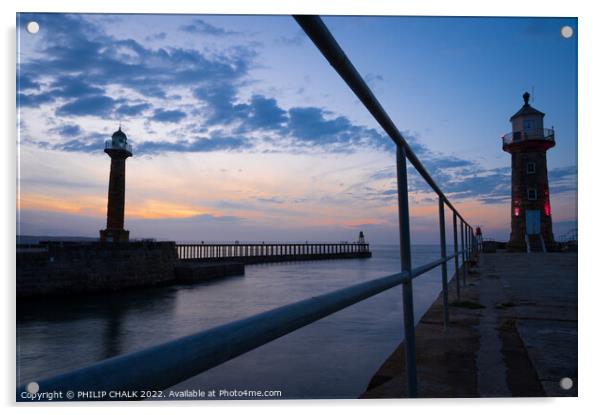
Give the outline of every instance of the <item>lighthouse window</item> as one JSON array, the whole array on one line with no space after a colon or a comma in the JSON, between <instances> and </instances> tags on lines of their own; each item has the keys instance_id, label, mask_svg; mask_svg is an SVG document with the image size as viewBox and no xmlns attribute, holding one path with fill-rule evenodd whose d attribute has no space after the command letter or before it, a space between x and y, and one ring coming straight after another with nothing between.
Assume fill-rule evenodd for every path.
<instances>
[{"instance_id":1,"label":"lighthouse window","mask_svg":"<svg viewBox=\"0 0 602 415\"><path fill-rule=\"evenodd\" d=\"M535 163L533 162L528 162L527 165L527 174L534 174L535 172Z\"/></svg>"},{"instance_id":2,"label":"lighthouse window","mask_svg":"<svg viewBox=\"0 0 602 415\"><path fill-rule=\"evenodd\" d=\"M532 188L528 189L528 200L536 200L537 198L537 194L536 190L537 189Z\"/></svg>"}]
</instances>

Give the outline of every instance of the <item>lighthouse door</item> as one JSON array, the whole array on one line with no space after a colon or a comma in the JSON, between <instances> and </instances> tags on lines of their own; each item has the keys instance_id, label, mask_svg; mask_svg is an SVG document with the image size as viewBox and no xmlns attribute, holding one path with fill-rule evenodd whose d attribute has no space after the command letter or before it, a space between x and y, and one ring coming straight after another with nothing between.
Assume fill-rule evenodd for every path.
<instances>
[{"instance_id":1,"label":"lighthouse door","mask_svg":"<svg viewBox=\"0 0 602 415\"><path fill-rule=\"evenodd\" d=\"M528 235L540 234L540 210L526 210L526 231Z\"/></svg>"}]
</instances>

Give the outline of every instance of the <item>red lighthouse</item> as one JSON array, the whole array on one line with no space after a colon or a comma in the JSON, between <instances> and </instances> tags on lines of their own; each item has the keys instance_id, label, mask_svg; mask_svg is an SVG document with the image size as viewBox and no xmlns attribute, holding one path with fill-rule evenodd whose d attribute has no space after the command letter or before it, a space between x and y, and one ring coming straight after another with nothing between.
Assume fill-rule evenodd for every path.
<instances>
[{"instance_id":1,"label":"red lighthouse","mask_svg":"<svg viewBox=\"0 0 602 415\"><path fill-rule=\"evenodd\" d=\"M125 188L125 173L126 159L132 155L132 149L131 145L127 143L127 136L122 132L121 127L112 135L112 139L105 142L105 147L104 151L110 156L111 162L108 195L107 214L107 222L106 229L100 231L100 237L101 241L114 242L127 242L129 239L129 231L124 229Z\"/></svg>"},{"instance_id":2,"label":"red lighthouse","mask_svg":"<svg viewBox=\"0 0 602 415\"><path fill-rule=\"evenodd\" d=\"M553 129L544 128L543 119L545 114L532 107L529 103L530 94L526 91L523 95L524 103L521 109L510 118L512 125L512 132L502 137L503 143L503 150L511 154L512 160L511 211L511 234L507 249L532 252L545 251L554 246L548 180L546 151L555 146L555 137Z\"/></svg>"}]
</instances>

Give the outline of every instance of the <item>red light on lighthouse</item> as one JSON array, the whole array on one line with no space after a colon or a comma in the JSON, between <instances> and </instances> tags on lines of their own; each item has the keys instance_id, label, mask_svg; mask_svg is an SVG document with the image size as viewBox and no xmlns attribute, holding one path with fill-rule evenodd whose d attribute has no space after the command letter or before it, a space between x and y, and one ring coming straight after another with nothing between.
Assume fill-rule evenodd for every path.
<instances>
[{"instance_id":1,"label":"red light on lighthouse","mask_svg":"<svg viewBox=\"0 0 602 415\"><path fill-rule=\"evenodd\" d=\"M550 204L548 200L546 200L544 204L544 212L546 216L550 216Z\"/></svg>"},{"instance_id":2,"label":"red light on lighthouse","mask_svg":"<svg viewBox=\"0 0 602 415\"><path fill-rule=\"evenodd\" d=\"M514 207L514 216L517 217L520 215L520 208L518 207Z\"/></svg>"}]
</instances>

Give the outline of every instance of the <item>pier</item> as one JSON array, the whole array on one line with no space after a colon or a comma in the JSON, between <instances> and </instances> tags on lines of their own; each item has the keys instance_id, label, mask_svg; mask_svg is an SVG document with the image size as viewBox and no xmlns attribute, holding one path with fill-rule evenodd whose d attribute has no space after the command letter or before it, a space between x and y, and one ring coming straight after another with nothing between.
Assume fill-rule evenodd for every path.
<instances>
[{"instance_id":1,"label":"pier","mask_svg":"<svg viewBox=\"0 0 602 415\"><path fill-rule=\"evenodd\" d=\"M577 364L577 253L541 253L533 254L498 251L490 254L482 253L474 267L467 270L467 277L460 296L450 295L451 312L447 329L443 330L444 309L442 295L427 311L416 328L417 359L421 362L418 368L422 397L553 397L578 395ZM408 396L405 365L406 358L405 347L401 344L374 375L362 398L399 398Z\"/></svg>"},{"instance_id":2,"label":"pier","mask_svg":"<svg viewBox=\"0 0 602 415\"><path fill-rule=\"evenodd\" d=\"M372 254L368 243L352 243L344 242L342 243L275 243L247 244L243 243L223 244L176 244L178 258L183 261L210 262L232 261L247 264L252 264L272 262L312 260L335 259L370 258Z\"/></svg>"},{"instance_id":3,"label":"pier","mask_svg":"<svg viewBox=\"0 0 602 415\"><path fill-rule=\"evenodd\" d=\"M295 243L277 244L273 243L249 244L242 243L176 244L172 242L149 241L122 242L47 242L17 245L16 293L18 298L36 298L54 296L63 296L122 291L128 289L178 283L192 283L236 275L245 275L245 265L277 262L369 258L373 256L368 243Z\"/></svg>"}]
</instances>

